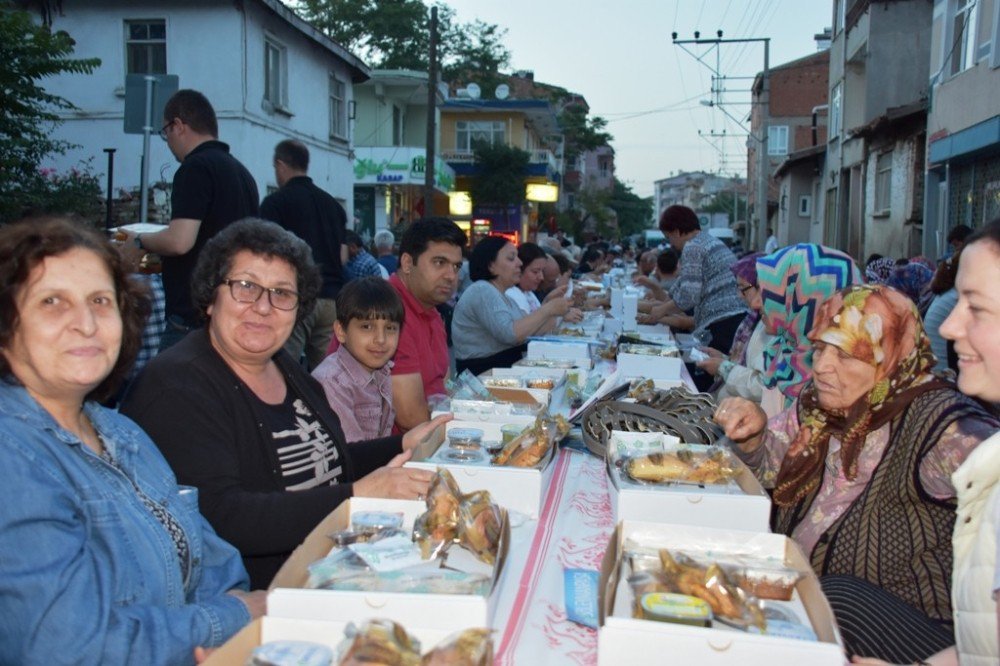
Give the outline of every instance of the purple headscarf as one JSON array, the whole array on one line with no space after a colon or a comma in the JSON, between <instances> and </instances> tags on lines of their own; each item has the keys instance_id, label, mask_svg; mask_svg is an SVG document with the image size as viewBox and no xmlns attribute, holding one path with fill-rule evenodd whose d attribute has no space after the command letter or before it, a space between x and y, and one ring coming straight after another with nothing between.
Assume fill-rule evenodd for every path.
<instances>
[{"instance_id":1,"label":"purple headscarf","mask_svg":"<svg viewBox=\"0 0 1000 666\"><path fill-rule=\"evenodd\" d=\"M761 252L754 252L744 256L731 266L730 269L736 278L744 280L749 284L755 287L758 285L757 270L757 259L765 254Z\"/></svg>"},{"instance_id":2,"label":"purple headscarf","mask_svg":"<svg viewBox=\"0 0 1000 666\"><path fill-rule=\"evenodd\" d=\"M905 294L915 303L920 303L933 277L933 271L924 265L912 261L904 265L895 267L886 284Z\"/></svg>"}]
</instances>

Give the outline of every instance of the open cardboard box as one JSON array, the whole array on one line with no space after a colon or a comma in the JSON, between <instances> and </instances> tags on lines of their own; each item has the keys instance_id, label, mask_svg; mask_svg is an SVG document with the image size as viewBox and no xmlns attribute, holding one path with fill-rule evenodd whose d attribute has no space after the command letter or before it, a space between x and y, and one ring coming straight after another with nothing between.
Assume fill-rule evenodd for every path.
<instances>
[{"instance_id":1,"label":"open cardboard box","mask_svg":"<svg viewBox=\"0 0 1000 666\"><path fill-rule=\"evenodd\" d=\"M571 375L579 383L581 374L584 382L588 373L558 368L535 368L523 366L516 366L509 368L492 368L479 375L484 381L490 378L511 378L522 379L526 377L535 378L549 378L553 380L553 389L545 389L551 391Z\"/></svg>"},{"instance_id":2,"label":"open cardboard box","mask_svg":"<svg viewBox=\"0 0 1000 666\"><path fill-rule=\"evenodd\" d=\"M415 518L427 510L424 502L355 497L343 503L323 520L294 552L277 573L269 589L267 614L271 617L298 620L357 622L373 617L381 617L395 621L414 633L417 629L446 634L472 627L491 627L497 596L494 592L503 573L510 541L510 527L506 511L502 512L501 537L496 562L492 569L491 593L487 596L455 594L429 594L306 589L309 565L327 555L333 546L329 533L349 528L352 513L360 511L378 511L403 512L405 529L411 529ZM462 570L479 571L488 567L456 544L449 549L448 564ZM478 487L463 487L459 481L463 493L475 491Z\"/></svg>"},{"instance_id":3,"label":"open cardboard box","mask_svg":"<svg viewBox=\"0 0 1000 666\"><path fill-rule=\"evenodd\" d=\"M733 461L739 470L734 481L726 484L692 484L684 483L662 484L640 483L628 478L612 459L614 448L613 443L608 446L607 463L618 520L633 520L768 532L771 504L769 496L751 471L733 454ZM656 440L663 437L663 433L640 433L612 431L612 443L616 436L636 440ZM700 445L667 444L664 450L673 451L688 446L697 451L705 448Z\"/></svg>"},{"instance_id":4,"label":"open cardboard box","mask_svg":"<svg viewBox=\"0 0 1000 666\"><path fill-rule=\"evenodd\" d=\"M546 389L491 387L488 386L487 389L493 397L500 401L521 405L526 405L534 409L548 405L551 391Z\"/></svg>"},{"instance_id":5,"label":"open cardboard box","mask_svg":"<svg viewBox=\"0 0 1000 666\"><path fill-rule=\"evenodd\" d=\"M301 620L265 616L250 623L223 645L213 652L204 664L208 666L245 666L257 646L276 641L302 641L324 645L336 652L344 639L345 628L352 623L337 621ZM426 652L445 640L450 634L441 631L429 630L417 627L404 627L410 635L420 641L422 651ZM374 619L379 616L374 615L354 622L355 626L359 626L369 619Z\"/></svg>"},{"instance_id":6,"label":"open cardboard box","mask_svg":"<svg viewBox=\"0 0 1000 666\"><path fill-rule=\"evenodd\" d=\"M811 666L843 666L845 659L842 643L832 611L808 562L796 544L785 536L780 535L624 520L620 522L612 536L602 564L599 589L601 620L598 643L598 665L639 664L661 664L667 654L672 663L706 666L739 664L743 665L804 664ZM797 584L791 604L796 605L802 620L811 626L818 640L810 641L748 633L723 626L708 628L633 618L631 608L631 589L620 578L624 542L631 537L642 545L679 551L702 552L709 548L714 552L731 554L746 553L765 554L804 574Z\"/></svg>"},{"instance_id":7,"label":"open cardboard box","mask_svg":"<svg viewBox=\"0 0 1000 666\"><path fill-rule=\"evenodd\" d=\"M538 518L549 471L557 449L554 443L538 466L528 468L474 464L452 463L432 459L440 447L448 445L447 441L438 444L426 443L415 449L413 458L404 466L432 470L442 467L448 469L465 493L470 489L489 491L494 502L507 509L519 512L533 519ZM484 441L501 440L500 428L506 424L522 424L528 427L535 423L535 417L511 416L495 422L453 420L446 425L446 430L465 427L483 429Z\"/></svg>"},{"instance_id":8,"label":"open cardboard box","mask_svg":"<svg viewBox=\"0 0 1000 666\"><path fill-rule=\"evenodd\" d=\"M527 358L532 359L540 358L549 359L566 359L590 363L591 356L591 343L584 339L579 340L561 340L557 341L547 340L529 340L527 350Z\"/></svg>"}]
</instances>

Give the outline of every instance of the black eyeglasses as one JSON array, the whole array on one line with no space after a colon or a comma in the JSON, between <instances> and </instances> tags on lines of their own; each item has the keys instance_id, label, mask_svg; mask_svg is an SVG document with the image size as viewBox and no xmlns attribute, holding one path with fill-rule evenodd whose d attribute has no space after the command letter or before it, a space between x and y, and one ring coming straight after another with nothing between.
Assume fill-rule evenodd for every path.
<instances>
[{"instance_id":1,"label":"black eyeglasses","mask_svg":"<svg viewBox=\"0 0 1000 666\"><path fill-rule=\"evenodd\" d=\"M297 292L281 288L268 288L254 282L246 280L226 279L221 284L228 285L232 298L236 301L242 303L256 303L266 290L270 305L278 310L290 311L296 309L300 297Z\"/></svg>"},{"instance_id":2,"label":"black eyeglasses","mask_svg":"<svg viewBox=\"0 0 1000 666\"><path fill-rule=\"evenodd\" d=\"M739 291L740 291L741 295L746 296L747 292L750 290L755 288L755 286L753 285L748 284L748 285L742 287L738 287Z\"/></svg>"},{"instance_id":3,"label":"black eyeglasses","mask_svg":"<svg viewBox=\"0 0 1000 666\"><path fill-rule=\"evenodd\" d=\"M163 141L167 140L167 130L173 123L173 121L169 121L160 129L158 133L160 137Z\"/></svg>"}]
</instances>

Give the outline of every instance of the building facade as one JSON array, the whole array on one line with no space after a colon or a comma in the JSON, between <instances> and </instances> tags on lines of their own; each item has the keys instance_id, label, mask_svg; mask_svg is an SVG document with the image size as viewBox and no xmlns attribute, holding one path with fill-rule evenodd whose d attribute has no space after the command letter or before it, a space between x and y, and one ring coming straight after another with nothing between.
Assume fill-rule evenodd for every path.
<instances>
[{"instance_id":1,"label":"building facade","mask_svg":"<svg viewBox=\"0 0 1000 666\"><path fill-rule=\"evenodd\" d=\"M929 68L930 101L927 119L927 176L925 194L923 253L932 257L939 257L945 252L947 231L960 224L976 227L1000 216L1000 4L995 0L964 1L938 0L934 2Z\"/></svg>"},{"instance_id":2,"label":"building facade","mask_svg":"<svg viewBox=\"0 0 1000 666\"><path fill-rule=\"evenodd\" d=\"M844 250L860 261L874 252L893 257L911 256L920 252L922 232L923 164L927 83L927 62L930 55L932 0L835 0L829 74L829 126L824 177L823 243Z\"/></svg>"},{"instance_id":3,"label":"building facade","mask_svg":"<svg viewBox=\"0 0 1000 666\"><path fill-rule=\"evenodd\" d=\"M425 182L427 166L428 73L405 70L374 70L370 80L355 87L356 115L354 158L354 190L355 212L359 234L369 237L379 230L388 228L398 231L412 220L428 215L448 215L448 194L454 185L454 170L436 155L434 174L435 191L432 202L425 202ZM434 115L436 128L440 126L438 105L446 99L447 87L442 85L437 92L435 106L429 111Z\"/></svg>"},{"instance_id":4,"label":"building facade","mask_svg":"<svg viewBox=\"0 0 1000 666\"><path fill-rule=\"evenodd\" d=\"M550 101L538 99L483 99L471 96L465 88L441 105L440 156L455 172L455 193L469 193L473 180L484 174L475 157L474 148L477 143L515 147L529 153L529 162L522 175L526 189L528 185L558 186L561 181L560 165L556 156L559 132L556 108ZM538 223L536 204L528 199L523 205L504 205L500 202L471 202L471 209L466 212L453 209L453 218L476 238L488 232L503 233L516 240L523 240L532 234Z\"/></svg>"},{"instance_id":5,"label":"building facade","mask_svg":"<svg viewBox=\"0 0 1000 666\"><path fill-rule=\"evenodd\" d=\"M105 149L115 149L114 180L117 188L139 188L143 136L123 133L126 74L166 74L179 76L179 87L200 90L211 100L219 121L219 137L254 176L262 197L276 188L272 160L274 144L289 137L303 141L311 151L310 174L316 183L341 201L349 212L353 209L352 130L353 85L368 79L369 69L357 57L307 24L278 0L163 0L144 4L119 0L62 0L61 11L53 14L52 29L67 31L76 42L75 56L101 58L101 65L91 76L61 75L46 80L46 89L71 101L77 108L60 114L63 121L53 136L77 145L64 156L54 156L52 166L62 171L88 159L96 173L105 171ZM178 163L155 133L162 121L156 117L149 155L149 181L168 187Z\"/></svg>"},{"instance_id":6,"label":"building facade","mask_svg":"<svg viewBox=\"0 0 1000 666\"><path fill-rule=\"evenodd\" d=\"M830 51L823 49L809 55L769 69L767 90L764 89L763 72L755 77L752 92L751 122L747 164L748 204L754 234L747 241L762 250L767 235L760 234L760 211L766 210L766 225L772 228L781 246L812 237L811 219L788 207L800 205L801 197L809 197L807 204L811 216L813 195L811 186L805 185L806 193L801 193L802 186L796 184L795 193L782 190L775 176L776 169L792 155L825 144L827 137L827 97ZM759 206L761 192L766 193L766 207ZM767 154L761 155L762 148Z\"/></svg>"}]
</instances>

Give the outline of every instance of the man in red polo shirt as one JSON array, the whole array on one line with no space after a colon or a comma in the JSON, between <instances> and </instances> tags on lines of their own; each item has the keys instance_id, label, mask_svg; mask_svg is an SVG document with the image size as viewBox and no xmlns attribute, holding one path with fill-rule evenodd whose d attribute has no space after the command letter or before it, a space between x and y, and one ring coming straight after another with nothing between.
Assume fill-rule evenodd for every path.
<instances>
[{"instance_id":1,"label":"man in red polo shirt","mask_svg":"<svg viewBox=\"0 0 1000 666\"><path fill-rule=\"evenodd\" d=\"M396 431L403 432L428 420L430 415L427 397L445 393L444 381L449 369L449 356L443 319L435 307L448 301L454 293L463 258L462 249L467 241L465 233L448 218L433 217L414 221L403 234L400 244L399 268L388 280L401 297L406 312L392 371L392 386L393 404L396 414Z\"/></svg>"}]
</instances>

